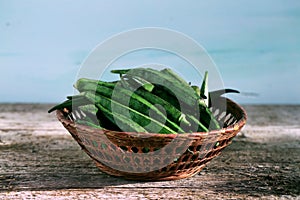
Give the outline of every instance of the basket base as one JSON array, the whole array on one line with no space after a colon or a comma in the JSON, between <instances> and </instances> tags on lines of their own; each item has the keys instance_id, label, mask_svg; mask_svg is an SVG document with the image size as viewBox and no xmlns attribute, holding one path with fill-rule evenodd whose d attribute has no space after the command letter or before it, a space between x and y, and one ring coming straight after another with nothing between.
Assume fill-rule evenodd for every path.
<instances>
[{"instance_id":1,"label":"basket base","mask_svg":"<svg viewBox=\"0 0 300 200\"><path fill-rule=\"evenodd\" d=\"M122 178L128 180L148 181L167 181L178 180L192 177L199 173L206 165L199 166L199 167L187 170L184 170L180 172L176 173L171 172L167 173L152 172L146 173L135 173L137 174L123 172L123 174L120 173L120 171L117 171L107 167L107 166L104 167L103 165L97 162L95 162L96 165L102 172L114 177Z\"/></svg>"}]
</instances>

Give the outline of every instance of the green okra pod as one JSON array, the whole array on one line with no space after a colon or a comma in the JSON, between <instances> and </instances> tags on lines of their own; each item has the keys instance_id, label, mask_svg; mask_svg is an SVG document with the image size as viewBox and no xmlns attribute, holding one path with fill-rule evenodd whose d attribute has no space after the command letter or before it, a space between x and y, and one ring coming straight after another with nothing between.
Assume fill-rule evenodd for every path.
<instances>
[{"instance_id":1,"label":"green okra pod","mask_svg":"<svg viewBox=\"0 0 300 200\"><path fill-rule=\"evenodd\" d=\"M84 95L93 103L98 107L99 105L99 109L104 108L108 111L109 111L111 116L113 116L116 114L119 116L123 116L128 122L130 125L130 122L134 122L138 124L149 132L154 132L159 130L159 133L175 133L177 132L173 130L165 125L154 119L150 118L150 117L139 112L114 100L99 94L97 95L94 94L90 92L84 92ZM128 116L124 116L124 113L130 111L131 119L128 119ZM151 124L152 125L148 126L150 122ZM112 121L111 117L110 118Z\"/></svg>"}]
</instances>

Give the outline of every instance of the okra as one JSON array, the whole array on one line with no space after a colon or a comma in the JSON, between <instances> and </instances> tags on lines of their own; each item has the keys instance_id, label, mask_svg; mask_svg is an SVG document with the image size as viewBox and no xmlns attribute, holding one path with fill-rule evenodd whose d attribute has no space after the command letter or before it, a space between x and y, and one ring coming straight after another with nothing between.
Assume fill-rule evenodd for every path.
<instances>
[{"instance_id":1,"label":"okra","mask_svg":"<svg viewBox=\"0 0 300 200\"><path fill-rule=\"evenodd\" d=\"M120 114L116 112L113 113L107 108L100 103L97 103L95 104L98 108L111 122L112 123L116 125L119 124L121 127L117 127L119 128L123 127L122 128L130 132L146 132L148 131L135 122L131 120L128 120L127 118ZM95 103L92 96L92 99L88 99L92 101L91 102Z\"/></svg>"},{"instance_id":2,"label":"okra","mask_svg":"<svg viewBox=\"0 0 300 200\"><path fill-rule=\"evenodd\" d=\"M63 102L62 103L55 106L48 110L48 113L50 113L54 111L54 110L58 110L60 109L67 108L70 112L72 109L72 107L76 107L87 104L88 100L87 102L86 98L82 97L79 97L75 99L69 99Z\"/></svg>"},{"instance_id":3,"label":"okra","mask_svg":"<svg viewBox=\"0 0 300 200\"><path fill-rule=\"evenodd\" d=\"M203 82L201 86L201 90L198 86L190 86L192 87L199 98L199 102L200 118L201 120L199 124L200 130L201 130L206 127L209 127L210 123L212 125L211 129L220 129L219 124L217 120L214 117L211 112L207 107L209 106L208 84L208 73L206 70L204 77ZM173 78L174 82L176 80L183 85L188 85L188 83L170 69L165 69L161 71ZM193 115L194 120L193 120L195 123L195 119ZM207 126L203 126L203 122L205 125Z\"/></svg>"},{"instance_id":4,"label":"okra","mask_svg":"<svg viewBox=\"0 0 300 200\"><path fill-rule=\"evenodd\" d=\"M161 70L162 73L168 76L174 80L172 81L178 81L178 82L186 87L189 87L189 85L186 81L173 71L169 68L164 68L166 69Z\"/></svg>"},{"instance_id":5,"label":"okra","mask_svg":"<svg viewBox=\"0 0 300 200\"><path fill-rule=\"evenodd\" d=\"M205 127L210 127L210 129L220 129L219 124L217 120L216 120L207 106L203 103L201 103L201 99L198 100L198 104L194 107L198 106L198 111L193 107L189 106L185 104L184 103L180 104L176 97L176 96L172 91L167 88L163 86L155 86L154 91L153 89L152 93L162 98L176 108L182 112L184 111L184 114L186 114L186 116L194 116L192 117L196 119L200 118L197 120L201 123L198 123L194 120L189 120L192 118L187 118L188 121L192 123L192 127L197 126L197 123L201 128L204 124Z\"/></svg>"},{"instance_id":6,"label":"okra","mask_svg":"<svg viewBox=\"0 0 300 200\"><path fill-rule=\"evenodd\" d=\"M204 125L197 119L193 116L189 116L188 114L187 119L189 120L197 126L197 132L207 132L209 131L207 127Z\"/></svg>"},{"instance_id":7,"label":"okra","mask_svg":"<svg viewBox=\"0 0 300 200\"><path fill-rule=\"evenodd\" d=\"M131 69L112 70L112 73L116 73L120 75L120 81L108 82L101 81L84 78L79 79L73 86L82 94L68 97L66 101L51 108L48 112L58 109L68 108L71 112L73 108L79 109L85 113L85 117L78 120L75 122L97 128L119 130L123 129L127 131L138 132L178 133L199 131L206 132L212 129L220 129L219 124L209 109L214 98L218 97L225 93L238 91L230 89L220 90L208 92L208 75L206 71L201 87L191 85L178 75L168 68L160 71L148 68L137 68ZM150 111L154 113L157 118L149 115Z\"/></svg>"},{"instance_id":8,"label":"okra","mask_svg":"<svg viewBox=\"0 0 300 200\"><path fill-rule=\"evenodd\" d=\"M176 133L176 131L175 131L163 124L162 124L156 120L149 117L133 109L118 102L114 100L99 94L96 95L90 92L84 92L84 95L101 110L104 108L106 109L106 114L108 114L107 111L109 111L110 115L113 116L116 114L121 116L127 120L130 125L130 122L134 122L145 128L148 132L157 132L159 129L159 133ZM129 119L123 115L124 112L128 112L129 111L131 115L131 119ZM112 105L114 109L112 112ZM151 126L146 126L150 124L151 122ZM109 119L113 120L112 119L111 116Z\"/></svg>"},{"instance_id":9,"label":"okra","mask_svg":"<svg viewBox=\"0 0 300 200\"><path fill-rule=\"evenodd\" d=\"M109 88L114 88L116 84L116 82L108 82L100 81L92 79L84 78L79 78L74 85L74 89L75 88L80 92L84 91L85 90L96 91L97 89L97 87L99 87L103 86L102 89Z\"/></svg>"},{"instance_id":10,"label":"okra","mask_svg":"<svg viewBox=\"0 0 300 200\"><path fill-rule=\"evenodd\" d=\"M142 88L138 88L133 92L136 94L140 96L148 101L152 104L154 105L157 104L162 106L165 110L167 114L167 117L172 121L173 121L178 124L182 123L188 126L190 126L190 123L186 120L186 116L175 107L167 101L166 101L162 98L154 94L147 91ZM135 88L136 87L132 86L129 80L123 81L125 82L122 82L123 87L130 90L134 90Z\"/></svg>"},{"instance_id":11,"label":"okra","mask_svg":"<svg viewBox=\"0 0 300 200\"><path fill-rule=\"evenodd\" d=\"M86 78L83 82L83 80L77 82L77 86L79 87L81 92L86 91L97 92L95 93L103 95L109 98L112 98L113 93L116 92L114 96L115 100L119 103L125 105L129 103L129 107L145 115L149 115L149 110L155 111L154 112L158 117L164 119L162 120L166 121L166 126L170 127L172 130L176 130L177 132L181 133L185 132L177 124L169 119L157 108L151 103L144 98L135 93L134 93L129 90L128 90L121 86L121 82L118 87L112 84L103 83L102 81L88 81ZM129 100L130 98L130 102L126 101L127 100ZM109 86L110 88L106 87L104 86ZM125 95L128 98L124 98Z\"/></svg>"},{"instance_id":12,"label":"okra","mask_svg":"<svg viewBox=\"0 0 300 200\"><path fill-rule=\"evenodd\" d=\"M212 102L214 98L218 98L224 94L229 93L241 93L237 90L233 89L219 89L221 90L217 90L209 92L209 106L213 105L212 104Z\"/></svg>"},{"instance_id":13,"label":"okra","mask_svg":"<svg viewBox=\"0 0 300 200\"><path fill-rule=\"evenodd\" d=\"M195 92L199 97L200 98L201 97L200 94L200 88L198 86L194 85L190 86L193 88Z\"/></svg>"},{"instance_id":14,"label":"okra","mask_svg":"<svg viewBox=\"0 0 300 200\"><path fill-rule=\"evenodd\" d=\"M214 129L218 129L219 125L217 121L212 114L210 110L209 110L204 102L200 100L200 99L195 92L187 83L183 84L176 76L168 74L159 71L147 68L133 68L135 69L128 70L126 74L130 74L132 76L136 76L141 77L146 80L154 84L155 86L152 92L158 96L159 96L168 101L174 106L182 111L185 111L185 114L193 116L197 118L199 115L198 109L200 109L200 114L202 116L200 122L204 124L208 127L210 126ZM126 71L125 69L119 73L125 73ZM118 73L118 70L114 70L113 73ZM178 100L183 103L180 104Z\"/></svg>"},{"instance_id":15,"label":"okra","mask_svg":"<svg viewBox=\"0 0 300 200\"><path fill-rule=\"evenodd\" d=\"M201 85L200 92L200 96L203 100L206 106L208 106L209 98L208 83L208 72L206 71L204 76L203 81Z\"/></svg>"},{"instance_id":16,"label":"okra","mask_svg":"<svg viewBox=\"0 0 300 200\"><path fill-rule=\"evenodd\" d=\"M102 127L110 130L121 131L118 126L117 126L108 119L107 118L103 113L102 111L97 108L94 104L91 104L89 100L81 93L82 94L72 96L68 96L66 97L70 100L83 99L87 102L85 105L79 106L79 108L86 116L83 120L93 122L91 123L98 124Z\"/></svg>"},{"instance_id":17,"label":"okra","mask_svg":"<svg viewBox=\"0 0 300 200\"><path fill-rule=\"evenodd\" d=\"M126 75L122 77L123 81L125 77L126 78L132 81L133 82L135 82L135 85L138 87L143 87L146 91L151 92L153 90L154 86L153 84L140 77L133 77L129 75Z\"/></svg>"},{"instance_id":18,"label":"okra","mask_svg":"<svg viewBox=\"0 0 300 200\"><path fill-rule=\"evenodd\" d=\"M167 75L159 71L148 68L135 68L130 70L125 74L127 75L140 77L148 81L153 84L165 86L174 92L179 100L186 103L191 106L195 106L197 103L198 98L195 94L194 90L190 87L183 85L178 82L173 80ZM117 70L114 70L113 73L124 73L124 71L121 72Z\"/></svg>"}]
</instances>

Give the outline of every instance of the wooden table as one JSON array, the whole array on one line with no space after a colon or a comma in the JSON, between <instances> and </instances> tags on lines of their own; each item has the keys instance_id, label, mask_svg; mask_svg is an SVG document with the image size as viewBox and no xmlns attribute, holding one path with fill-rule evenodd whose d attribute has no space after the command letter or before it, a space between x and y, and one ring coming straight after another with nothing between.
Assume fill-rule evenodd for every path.
<instances>
[{"instance_id":1,"label":"wooden table","mask_svg":"<svg viewBox=\"0 0 300 200\"><path fill-rule=\"evenodd\" d=\"M221 155L208 164L206 168L192 178L174 181L148 182L129 181L109 176L99 171L91 160L56 119L54 114L48 114L47 109L52 105L28 104L0 104L0 199L246 199L300 199L300 120L299 116L300 106L245 106L249 119L246 126L229 147L224 150Z\"/></svg>"}]
</instances>

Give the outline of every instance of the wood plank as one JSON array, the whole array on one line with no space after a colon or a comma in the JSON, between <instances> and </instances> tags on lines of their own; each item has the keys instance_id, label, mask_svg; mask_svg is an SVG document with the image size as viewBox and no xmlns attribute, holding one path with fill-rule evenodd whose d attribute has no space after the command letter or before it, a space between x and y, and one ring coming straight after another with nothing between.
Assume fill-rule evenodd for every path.
<instances>
[{"instance_id":1,"label":"wood plank","mask_svg":"<svg viewBox=\"0 0 300 200\"><path fill-rule=\"evenodd\" d=\"M79 146L56 119L54 115L46 113L48 105L39 105L35 107L31 105L19 105L15 109L12 105L10 110L2 105L0 111L0 199L21 199L27 198L31 199L88 198L113 199L156 199L160 198L179 199L193 199L266 198L278 199L288 197L295 197L300 195L300 151L299 126L295 123L284 123L285 119L278 119L267 124L255 125L255 117L261 108L257 106L247 107L250 122L245 128L234 140L232 144L197 175L191 178L176 181L144 182L130 181L109 176L99 171L89 157L81 150ZM272 115L266 113L265 117L267 122ZM276 112L282 112L288 108L282 107ZM276 107L270 107L271 108L273 113ZM300 110L300 106L294 108Z\"/></svg>"}]
</instances>

